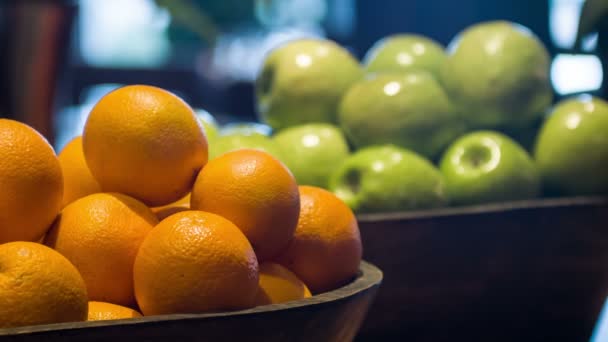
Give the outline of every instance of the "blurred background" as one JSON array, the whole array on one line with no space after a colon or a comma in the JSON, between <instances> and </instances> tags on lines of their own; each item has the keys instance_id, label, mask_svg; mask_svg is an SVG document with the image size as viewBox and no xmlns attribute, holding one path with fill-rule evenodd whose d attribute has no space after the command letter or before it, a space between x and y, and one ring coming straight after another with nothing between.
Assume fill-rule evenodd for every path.
<instances>
[{"instance_id":1,"label":"blurred background","mask_svg":"<svg viewBox=\"0 0 608 342\"><path fill-rule=\"evenodd\" d=\"M28 123L40 131L59 149L81 130L90 108L104 94L122 84L141 83L156 85L177 93L196 108L202 108L214 114L221 123L238 120L255 120L252 83L268 50L290 39L313 36L330 38L345 46L360 59L374 42L387 35L402 32L415 32L429 36L446 45L463 28L479 21L501 19L516 21L532 29L544 42L553 56L551 78L557 98L578 93L599 91L603 80L602 65L596 55L597 35L591 34L583 42L580 48L574 49L579 17L584 0L459 0L427 0L421 1L375 0L102 0L67 1L63 0L4 0L0 5L0 116L15 118Z\"/></svg>"}]
</instances>

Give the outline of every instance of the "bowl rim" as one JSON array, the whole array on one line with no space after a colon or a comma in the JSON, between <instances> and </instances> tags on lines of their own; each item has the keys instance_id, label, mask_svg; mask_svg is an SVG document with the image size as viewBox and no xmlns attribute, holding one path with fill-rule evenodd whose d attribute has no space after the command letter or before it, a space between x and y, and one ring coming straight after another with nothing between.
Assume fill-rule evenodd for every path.
<instances>
[{"instance_id":1,"label":"bowl rim","mask_svg":"<svg viewBox=\"0 0 608 342\"><path fill-rule=\"evenodd\" d=\"M475 215L523 210L546 208L576 207L587 206L608 206L608 196L576 196L572 197L541 198L525 200L502 202L484 204L468 206L438 208L436 209L372 213L358 214L357 219L359 223L381 222L406 220L429 219L443 217L447 217L471 215Z\"/></svg>"},{"instance_id":2,"label":"bowl rim","mask_svg":"<svg viewBox=\"0 0 608 342\"><path fill-rule=\"evenodd\" d=\"M72 322L58 323L26 326L11 328L0 328L0 337L6 336L23 335L37 333L66 331L117 326L125 327L152 324L158 322L183 321L195 321L232 316L246 316L269 312L321 305L331 302L338 301L357 295L373 287L377 287L381 284L383 277L382 271L372 264L362 260L360 264L359 271L355 279L342 287L307 298L285 303L265 305L247 309L241 310L196 314L182 314L156 315L125 319L96 321Z\"/></svg>"}]
</instances>

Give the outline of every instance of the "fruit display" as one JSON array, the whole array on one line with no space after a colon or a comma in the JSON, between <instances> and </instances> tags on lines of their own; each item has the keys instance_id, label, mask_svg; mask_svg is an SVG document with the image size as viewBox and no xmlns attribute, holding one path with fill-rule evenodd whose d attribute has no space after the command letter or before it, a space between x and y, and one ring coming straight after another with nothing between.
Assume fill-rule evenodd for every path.
<instances>
[{"instance_id":1,"label":"fruit display","mask_svg":"<svg viewBox=\"0 0 608 342\"><path fill-rule=\"evenodd\" d=\"M133 85L119 88L103 97L93 108L82 134L67 144L58 157L45 139L29 126L12 120L0 119L0 148L6 157L0 167L0 181L5 190L0 205L5 211L0 220L0 329L50 323L127 319L153 315L222 312L304 299L348 284L357 277L362 255L362 245L354 212L333 193L316 187L300 187L290 170L277 158L259 148L234 148L208 158L210 145L230 137L272 139L256 131L262 124L218 127L210 114L194 111L176 95L159 88L141 85ZM208 142L207 129L217 129L217 135Z\"/></svg>"},{"instance_id":2,"label":"fruit display","mask_svg":"<svg viewBox=\"0 0 608 342\"><path fill-rule=\"evenodd\" d=\"M566 98L554 104L550 77L550 55L540 40L526 27L509 21L489 21L474 24L456 35L445 49L431 38L411 33L394 34L381 39L367 51L359 67L352 67L353 60L329 40L296 40L285 43L268 54L256 82L256 96L260 121L273 127L273 139L283 152L277 156L291 168L301 185L315 185L332 191L359 214L407 211L523 200L544 197L608 194L608 106L604 100L590 96ZM346 141L333 129L333 138L324 140L310 134L321 125L334 126L341 130ZM321 59L318 51L327 51Z\"/></svg>"},{"instance_id":3,"label":"fruit display","mask_svg":"<svg viewBox=\"0 0 608 342\"><path fill-rule=\"evenodd\" d=\"M544 196L608 195L608 102L589 96L567 99L554 105L549 80L549 54L533 33L518 24L502 21L476 24L460 33L446 49L431 39L417 34L398 34L375 43L361 63L345 48L327 39L301 39L285 43L268 53L255 82L256 105L261 122L219 124L208 111L196 109L168 90L146 85L127 85L108 93L93 106L82 132L56 154L45 138L25 123L0 118L0 267L0 328L64 322L127 319L153 315L215 313L302 300L348 285L358 274L364 253L356 215L409 211L532 199ZM534 132L533 147L523 146L515 132Z\"/></svg>"}]
</instances>

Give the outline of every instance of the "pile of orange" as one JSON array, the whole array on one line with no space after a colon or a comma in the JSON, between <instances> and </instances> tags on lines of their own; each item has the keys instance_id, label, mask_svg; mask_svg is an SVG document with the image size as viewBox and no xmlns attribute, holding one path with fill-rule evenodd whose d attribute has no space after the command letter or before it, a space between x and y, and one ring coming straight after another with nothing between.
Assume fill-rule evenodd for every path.
<instances>
[{"instance_id":1,"label":"pile of orange","mask_svg":"<svg viewBox=\"0 0 608 342\"><path fill-rule=\"evenodd\" d=\"M358 271L362 250L357 222L351 210L333 194L319 188L298 185L290 171L277 159L259 150L243 149L230 152L208 161L208 143L201 123L189 105L172 93L156 87L135 85L120 88L103 97L92 109L81 137L74 138L57 156L46 140L31 127L12 120L0 119L0 286L0 328L59 322L128 318L144 315L215 312L297 300L334 289L352 280Z\"/></svg>"}]
</instances>

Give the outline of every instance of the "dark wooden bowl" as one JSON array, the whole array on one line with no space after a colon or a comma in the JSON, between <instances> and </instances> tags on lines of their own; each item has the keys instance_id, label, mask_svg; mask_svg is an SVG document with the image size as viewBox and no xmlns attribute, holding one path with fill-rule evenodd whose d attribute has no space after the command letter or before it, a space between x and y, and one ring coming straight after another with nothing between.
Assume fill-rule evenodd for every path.
<instances>
[{"instance_id":1,"label":"dark wooden bowl","mask_svg":"<svg viewBox=\"0 0 608 342\"><path fill-rule=\"evenodd\" d=\"M423 212L366 215L359 218L365 258L382 269L385 277L382 287L361 329L358 340L441 341L588 341L608 292L608 198L564 198L560 199L545 199L463 208L453 208Z\"/></svg>"},{"instance_id":2,"label":"dark wooden bowl","mask_svg":"<svg viewBox=\"0 0 608 342\"><path fill-rule=\"evenodd\" d=\"M314 296L307 299L281 304L269 305L246 310L211 314L189 314L154 316L123 320L70 323L32 326L7 329L0 329L0 341L111 341L115 342L124 340L139 341L309 341L349 341L353 339L363 320L382 280L382 271L370 264L362 261L359 274L353 282L336 290Z\"/></svg>"}]
</instances>

